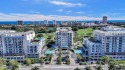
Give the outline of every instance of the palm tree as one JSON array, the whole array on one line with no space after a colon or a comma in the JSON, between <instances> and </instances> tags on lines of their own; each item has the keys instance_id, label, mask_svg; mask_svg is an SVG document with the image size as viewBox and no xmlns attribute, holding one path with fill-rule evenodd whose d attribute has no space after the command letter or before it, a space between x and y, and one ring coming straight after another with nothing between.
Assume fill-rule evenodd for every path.
<instances>
[{"instance_id":1,"label":"palm tree","mask_svg":"<svg viewBox=\"0 0 125 70\"><path fill-rule=\"evenodd\" d=\"M24 65L25 63L28 67L31 63L31 59L27 58L24 59Z\"/></svg>"},{"instance_id":2,"label":"palm tree","mask_svg":"<svg viewBox=\"0 0 125 70\"><path fill-rule=\"evenodd\" d=\"M79 62L81 62L82 58L83 57L79 54L77 54L78 63Z\"/></svg>"},{"instance_id":3,"label":"palm tree","mask_svg":"<svg viewBox=\"0 0 125 70\"><path fill-rule=\"evenodd\" d=\"M108 62L112 59L106 56L104 56L100 58L102 64L108 64Z\"/></svg>"},{"instance_id":4,"label":"palm tree","mask_svg":"<svg viewBox=\"0 0 125 70\"><path fill-rule=\"evenodd\" d=\"M101 65L100 65L95 69L98 70L103 70Z\"/></svg>"},{"instance_id":5,"label":"palm tree","mask_svg":"<svg viewBox=\"0 0 125 70\"><path fill-rule=\"evenodd\" d=\"M100 65L98 64L101 64L101 60L99 58L96 63L96 64Z\"/></svg>"},{"instance_id":6,"label":"palm tree","mask_svg":"<svg viewBox=\"0 0 125 70\"><path fill-rule=\"evenodd\" d=\"M12 66L11 70L20 70L18 68L20 67L17 65L13 65L15 66Z\"/></svg>"},{"instance_id":7,"label":"palm tree","mask_svg":"<svg viewBox=\"0 0 125 70\"><path fill-rule=\"evenodd\" d=\"M110 63L109 61L109 70L118 70L118 68L119 67L115 66L116 65L115 61L111 61Z\"/></svg>"},{"instance_id":8,"label":"palm tree","mask_svg":"<svg viewBox=\"0 0 125 70\"><path fill-rule=\"evenodd\" d=\"M36 65L35 67L30 70L39 70L39 69Z\"/></svg>"},{"instance_id":9,"label":"palm tree","mask_svg":"<svg viewBox=\"0 0 125 70\"><path fill-rule=\"evenodd\" d=\"M11 65L11 70L18 70L19 66L18 67L18 62L14 60L10 60L9 63L10 67Z\"/></svg>"},{"instance_id":10,"label":"palm tree","mask_svg":"<svg viewBox=\"0 0 125 70\"><path fill-rule=\"evenodd\" d=\"M74 70L81 70L79 68L75 68Z\"/></svg>"},{"instance_id":11,"label":"palm tree","mask_svg":"<svg viewBox=\"0 0 125 70\"><path fill-rule=\"evenodd\" d=\"M0 58L0 66L5 65L6 64L6 60L4 58Z\"/></svg>"},{"instance_id":12,"label":"palm tree","mask_svg":"<svg viewBox=\"0 0 125 70\"><path fill-rule=\"evenodd\" d=\"M90 70L92 69L88 66L84 69L86 70Z\"/></svg>"}]
</instances>

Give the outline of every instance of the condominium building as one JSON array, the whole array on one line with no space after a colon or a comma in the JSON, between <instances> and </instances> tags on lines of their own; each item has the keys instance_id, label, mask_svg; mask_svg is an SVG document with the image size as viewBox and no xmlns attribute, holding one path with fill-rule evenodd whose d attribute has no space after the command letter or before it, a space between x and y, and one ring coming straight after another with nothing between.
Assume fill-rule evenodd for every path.
<instances>
[{"instance_id":1,"label":"condominium building","mask_svg":"<svg viewBox=\"0 0 125 70\"><path fill-rule=\"evenodd\" d=\"M25 57L34 58L38 58L40 57L42 48L45 44L45 40L41 38L33 38L35 37L35 33L34 31L22 32L18 32L10 30L0 30L0 47L1 45L0 50L1 57L2 55L5 59L6 58L7 61L14 59L18 61L23 61Z\"/></svg>"},{"instance_id":2,"label":"condominium building","mask_svg":"<svg viewBox=\"0 0 125 70\"><path fill-rule=\"evenodd\" d=\"M103 28L100 30L95 30L93 34L93 38L87 38L85 37L83 41L83 56L86 57L92 57L92 60L96 60L100 57L103 56L107 56L112 58L116 60L124 60L125 58L125 28L114 26L109 26L105 27L101 27Z\"/></svg>"},{"instance_id":3,"label":"condominium building","mask_svg":"<svg viewBox=\"0 0 125 70\"><path fill-rule=\"evenodd\" d=\"M46 26L48 26L48 20L44 20L45 27Z\"/></svg>"},{"instance_id":4,"label":"condominium building","mask_svg":"<svg viewBox=\"0 0 125 70\"><path fill-rule=\"evenodd\" d=\"M56 25L56 20L53 20L53 25Z\"/></svg>"},{"instance_id":5,"label":"condominium building","mask_svg":"<svg viewBox=\"0 0 125 70\"><path fill-rule=\"evenodd\" d=\"M55 38L55 43L57 47L58 48L65 49L69 49L73 48L73 32L71 28L72 27L58 27L56 31Z\"/></svg>"},{"instance_id":6,"label":"condominium building","mask_svg":"<svg viewBox=\"0 0 125 70\"><path fill-rule=\"evenodd\" d=\"M17 21L18 26L19 25L23 25L23 21L22 20L18 20L20 21Z\"/></svg>"},{"instance_id":7,"label":"condominium building","mask_svg":"<svg viewBox=\"0 0 125 70\"><path fill-rule=\"evenodd\" d=\"M107 16L103 16L103 24L107 24Z\"/></svg>"}]
</instances>

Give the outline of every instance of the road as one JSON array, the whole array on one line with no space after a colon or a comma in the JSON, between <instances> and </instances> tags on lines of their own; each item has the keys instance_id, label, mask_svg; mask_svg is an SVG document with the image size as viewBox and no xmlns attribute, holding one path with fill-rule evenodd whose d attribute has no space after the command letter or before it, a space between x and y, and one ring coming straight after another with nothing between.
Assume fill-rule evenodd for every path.
<instances>
[{"instance_id":1,"label":"road","mask_svg":"<svg viewBox=\"0 0 125 70\"><path fill-rule=\"evenodd\" d=\"M87 66L90 66L92 70L96 70L95 69L94 67L97 65L74 65L76 66L72 65L45 65L43 66L39 66L40 70L73 70L78 67L79 68L82 70L85 70L83 69ZM30 67L20 67L19 70L32 70L30 69L34 67L32 67L28 66ZM108 66L106 65L101 66L103 67L103 70L108 70Z\"/></svg>"}]
</instances>

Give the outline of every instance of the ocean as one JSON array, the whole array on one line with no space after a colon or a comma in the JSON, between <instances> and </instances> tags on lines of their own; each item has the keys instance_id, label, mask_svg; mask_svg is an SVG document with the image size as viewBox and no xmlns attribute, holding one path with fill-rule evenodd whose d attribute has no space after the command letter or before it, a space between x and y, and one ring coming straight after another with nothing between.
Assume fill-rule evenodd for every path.
<instances>
[{"instance_id":1,"label":"ocean","mask_svg":"<svg viewBox=\"0 0 125 70\"><path fill-rule=\"evenodd\" d=\"M0 24L17 24L17 21L0 21ZM123 22L121 23L125 22L125 20L108 20L108 22L115 22L113 23L119 22ZM97 20L86 20L84 21L77 21L80 22L93 22ZM32 24L32 21L23 21L24 24ZM44 24L44 21L34 21L34 24L38 24L36 23L41 22L41 24ZM57 24L60 24L62 22L60 21L56 21ZM52 24L52 21L48 21L48 24ZM65 20L64 22L66 22Z\"/></svg>"}]
</instances>

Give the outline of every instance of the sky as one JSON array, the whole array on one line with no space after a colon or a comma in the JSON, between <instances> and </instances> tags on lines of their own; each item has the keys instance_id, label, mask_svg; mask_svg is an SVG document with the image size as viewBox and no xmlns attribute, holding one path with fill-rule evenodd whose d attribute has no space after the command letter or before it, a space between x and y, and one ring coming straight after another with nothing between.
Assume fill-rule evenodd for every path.
<instances>
[{"instance_id":1,"label":"sky","mask_svg":"<svg viewBox=\"0 0 125 70\"><path fill-rule=\"evenodd\" d=\"M8 21L25 20L32 21L39 20L37 21L46 20L102 20L103 15L104 16L107 16L109 20L125 20L125 0L1 0L0 3L0 21Z\"/></svg>"}]
</instances>

